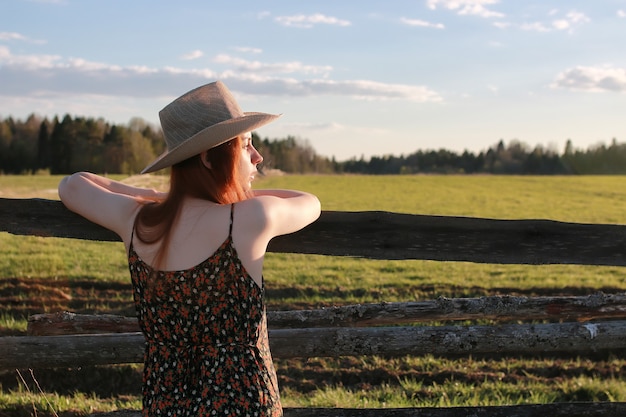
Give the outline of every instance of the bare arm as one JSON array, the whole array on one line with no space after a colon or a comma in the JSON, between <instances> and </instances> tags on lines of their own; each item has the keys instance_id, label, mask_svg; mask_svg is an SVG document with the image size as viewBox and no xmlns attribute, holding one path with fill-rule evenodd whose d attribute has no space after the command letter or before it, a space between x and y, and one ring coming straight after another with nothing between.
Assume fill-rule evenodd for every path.
<instances>
[{"instance_id":1,"label":"bare arm","mask_svg":"<svg viewBox=\"0 0 626 417\"><path fill-rule=\"evenodd\" d=\"M117 233L126 242L129 237L135 213L137 209L147 202L161 200L164 195L154 190L130 186L110 179L86 172L78 172L62 179L59 185L58 190L61 200L68 209L92 221Z\"/></svg>"},{"instance_id":2,"label":"bare arm","mask_svg":"<svg viewBox=\"0 0 626 417\"><path fill-rule=\"evenodd\" d=\"M60 189L64 181L68 181L74 177L80 177L85 180L90 182L94 185L105 189L112 193L121 194L150 201L158 201L165 198L166 194L158 191L154 189L150 189L131 186L120 182L88 172L78 172L70 176L64 178L59 186Z\"/></svg>"},{"instance_id":3,"label":"bare arm","mask_svg":"<svg viewBox=\"0 0 626 417\"><path fill-rule=\"evenodd\" d=\"M316 220L319 216L321 212L321 205L319 199L314 195L303 191L277 189L273 190L255 190L254 194L264 207L267 215L268 227L267 232L271 234L271 237L295 232L301 229Z\"/></svg>"},{"instance_id":4,"label":"bare arm","mask_svg":"<svg viewBox=\"0 0 626 417\"><path fill-rule=\"evenodd\" d=\"M273 196L281 198L295 198L304 196L308 196L313 197L316 199L318 198L313 195L302 191L285 189L263 189L259 190L253 190L254 196Z\"/></svg>"}]
</instances>

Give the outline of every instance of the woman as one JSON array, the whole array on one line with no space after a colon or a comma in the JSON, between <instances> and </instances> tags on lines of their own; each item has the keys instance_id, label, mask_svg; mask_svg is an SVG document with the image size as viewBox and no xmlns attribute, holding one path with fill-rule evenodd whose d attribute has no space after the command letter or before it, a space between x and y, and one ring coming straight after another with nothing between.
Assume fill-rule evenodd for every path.
<instances>
[{"instance_id":1,"label":"woman","mask_svg":"<svg viewBox=\"0 0 626 417\"><path fill-rule=\"evenodd\" d=\"M169 104L159 113L167 150L145 169L143 174L171 166L169 193L133 187L89 173L77 173L63 179L58 187L61 200L71 210L117 233L126 246L139 323L146 338L143 386L143 416L149 416L278 416L282 415L275 371L271 360L267 336L262 269L266 247L273 237L294 232L316 220L320 213L320 201L309 193L287 190L251 190L251 184L262 158L252 143L250 132L276 119L276 115L242 112L226 86L219 81L190 91Z\"/></svg>"}]
</instances>

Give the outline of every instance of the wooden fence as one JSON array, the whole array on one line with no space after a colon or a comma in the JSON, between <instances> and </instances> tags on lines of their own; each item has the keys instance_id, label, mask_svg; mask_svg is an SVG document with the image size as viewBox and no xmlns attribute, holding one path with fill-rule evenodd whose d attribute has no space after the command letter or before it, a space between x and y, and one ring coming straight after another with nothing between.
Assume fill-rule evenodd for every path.
<instances>
[{"instance_id":1,"label":"wooden fence","mask_svg":"<svg viewBox=\"0 0 626 417\"><path fill-rule=\"evenodd\" d=\"M624 354L626 347L626 295L597 293L579 297L522 297L502 296L349 306L317 310L268 312L271 351L276 358L372 355L395 356L433 354L441 356L476 355L567 355ZM501 220L396 214L385 212L325 212L316 223L295 234L275 238L267 249L271 252L300 253L360 257L374 259L417 259L505 264L573 264L626 266L626 226L568 223L544 220ZM29 319L28 336L0 337L0 369L142 362L144 341L135 319L112 316L89 316L61 313L34 316ZM286 417L323 416L546 416L626 416L626 403L569 403L492 407L419 408L354 410L348 409L285 409ZM0 199L0 231L17 234L111 241L120 240L116 235L68 211L57 201L34 199ZM470 320L483 318L499 321L524 320L546 320L544 324L511 324L506 322L493 325L397 326L416 322ZM137 412L127 411L108 415L137 417Z\"/></svg>"}]
</instances>

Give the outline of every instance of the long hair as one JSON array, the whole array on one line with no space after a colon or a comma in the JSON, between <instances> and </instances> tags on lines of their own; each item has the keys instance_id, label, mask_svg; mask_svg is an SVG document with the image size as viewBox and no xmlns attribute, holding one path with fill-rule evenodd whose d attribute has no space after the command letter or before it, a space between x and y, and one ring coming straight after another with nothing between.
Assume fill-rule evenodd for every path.
<instances>
[{"instance_id":1,"label":"long hair","mask_svg":"<svg viewBox=\"0 0 626 417\"><path fill-rule=\"evenodd\" d=\"M240 162L242 141L239 136L207 151L206 160L211 168L206 167L199 155L189 158L172 166L170 176L170 188L166 198L160 202L144 205L136 217L134 226L135 234L140 241L148 245L159 244L152 266L153 274L162 264L166 258L171 239L172 231L180 214L183 201L188 197L203 199L220 204L230 204L247 199L249 195L241 183L238 166Z\"/></svg>"}]
</instances>

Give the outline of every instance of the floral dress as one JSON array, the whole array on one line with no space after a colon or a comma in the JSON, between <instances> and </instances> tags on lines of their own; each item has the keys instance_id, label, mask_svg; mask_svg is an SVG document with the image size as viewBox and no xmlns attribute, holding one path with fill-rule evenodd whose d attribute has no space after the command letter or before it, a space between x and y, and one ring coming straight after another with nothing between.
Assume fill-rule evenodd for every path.
<instances>
[{"instance_id":1,"label":"floral dress","mask_svg":"<svg viewBox=\"0 0 626 417\"><path fill-rule=\"evenodd\" d=\"M157 271L156 276L151 277L151 269L136 253L131 242L129 250L129 266L134 292L134 301L141 329L146 338L143 378L143 416L282 416L276 376L269 350L263 288L258 286L242 265L232 242L233 205L231 208L229 235L215 253L195 267L178 271Z\"/></svg>"}]
</instances>

